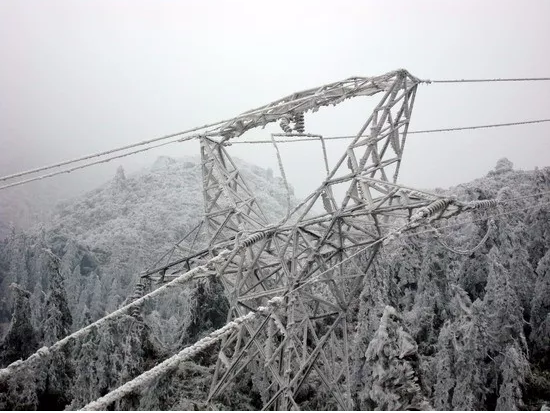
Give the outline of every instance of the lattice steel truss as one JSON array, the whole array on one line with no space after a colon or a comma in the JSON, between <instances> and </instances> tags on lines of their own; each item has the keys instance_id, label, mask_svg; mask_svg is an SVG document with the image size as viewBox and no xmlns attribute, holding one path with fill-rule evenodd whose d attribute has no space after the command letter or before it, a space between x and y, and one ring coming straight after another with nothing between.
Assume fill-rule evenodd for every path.
<instances>
[{"instance_id":1,"label":"lattice steel truss","mask_svg":"<svg viewBox=\"0 0 550 413\"><path fill-rule=\"evenodd\" d=\"M379 77L367 78L352 78L295 94L239 116L227 123L202 135L201 146L205 224L192 231L206 227L209 241L207 248L143 275L151 279L160 272L164 281L166 269L184 264L186 270L218 256L220 249L232 248L227 259L216 260L215 272L224 286L230 305L228 322L260 307L273 297L282 296L285 301L279 310L244 324L239 330L222 341L208 400L212 401L226 391L245 369L253 374L256 387L260 390L265 409L299 409L307 387L317 389L321 386L335 401L334 408L346 410L353 409L349 362L350 343L349 308L358 295L382 241L390 235L389 227L399 224L403 232L429 220L449 217L466 209L464 204L399 185L397 181L417 87L420 81L405 70L398 70ZM277 121L288 136L304 136L304 115L325 106L339 104L347 98L383 94L382 98L321 185L279 223L269 223L227 150L230 140L253 128ZM364 252L360 258L351 259L358 252Z\"/></svg>"},{"instance_id":2,"label":"lattice steel truss","mask_svg":"<svg viewBox=\"0 0 550 413\"><path fill-rule=\"evenodd\" d=\"M299 409L300 392L309 380L313 386L321 385L334 397L336 409L352 409L349 369L349 341L348 308L361 290L363 279L373 261L390 218L406 222L416 208L426 207L435 201L433 196L404 188L396 183L417 86L420 81L403 70L374 78L355 78L299 93L242 115L221 128L219 142L209 137L201 140L206 216L211 242L209 246L212 255L216 254L217 244L249 235L246 248L234 253L225 263L217 265L216 271L226 290L231 306L228 322L261 305L274 296L285 296L285 309L246 326L222 342L209 397L210 401L224 392L245 368L253 370L257 387L261 390L265 409ZM296 121L295 132L303 132L304 113L331 104L335 105L350 97L378 94L383 92L383 97L323 183L281 223L269 226L249 189L241 178L224 145L226 141L252 128L280 120L283 131L292 132L289 122ZM362 264L348 258L355 252L371 245ZM343 186L347 189L341 201L335 195L336 189Z\"/></svg>"},{"instance_id":3,"label":"lattice steel truss","mask_svg":"<svg viewBox=\"0 0 550 413\"><path fill-rule=\"evenodd\" d=\"M267 220L264 214L253 195L224 146L215 141L204 137L201 141L201 151L204 201L205 209L205 220L208 231L212 236L208 244L212 246L232 238L241 232L264 228L267 224Z\"/></svg>"},{"instance_id":4,"label":"lattice steel truss","mask_svg":"<svg viewBox=\"0 0 550 413\"><path fill-rule=\"evenodd\" d=\"M350 378L350 307L362 288L363 282L382 242L412 228L468 210L495 206L498 201L490 200L465 203L398 185L397 181L417 87L420 81L405 70L399 70L377 77L357 77L297 93L260 108L245 113L224 124L200 129L205 218L165 257L161 258L154 268L142 274L131 303L28 358L0 370L0 377L9 377L13 372L76 339L84 339L91 328L128 312L137 312L144 301L173 287L198 278L216 275L224 286L230 305L227 325L207 341L222 340L207 401L223 396L244 370L251 374L263 400L264 409L286 410L299 408L312 392L322 391L333 396L335 409L350 410L354 408ZM323 106L336 105L348 98L381 94L382 98L333 168L329 169L324 145L327 178L279 223L269 223L226 148L231 140L254 128L278 121L287 136L323 136L305 134L305 115ZM178 354L87 406L104 408L178 363ZM207 231L207 247L197 250L195 246L201 230ZM143 290L153 282L171 282L146 295ZM171 262L175 249L180 249L184 256Z\"/></svg>"}]
</instances>

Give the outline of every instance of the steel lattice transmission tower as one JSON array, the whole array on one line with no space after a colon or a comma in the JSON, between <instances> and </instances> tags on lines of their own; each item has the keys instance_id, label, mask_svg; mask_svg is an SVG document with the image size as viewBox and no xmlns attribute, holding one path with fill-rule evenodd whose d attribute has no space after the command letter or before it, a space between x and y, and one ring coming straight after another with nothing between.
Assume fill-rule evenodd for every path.
<instances>
[{"instance_id":1,"label":"steel lattice transmission tower","mask_svg":"<svg viewBox=\"0 0 550 413\"><path fill-rule=\"evenodd\" d=\"M212 401L228 392L243 371L250 373L262 398L264 409L288 410L299 409L313 389L331 395L336 409L349 410L354 409L350 373L350 312L382 242L403 232L438 219L451 217L463 211L496 206L497 200L488 200L465 203L405 187L397 183L398 176L416 92L420 80L402 69L376 77L356 77L297 93L241 115L228 122L197 128L202 133L181 139L200 137L205 219L185 236L193 240L188 248L177 245L186 254L181 258L168 262L141 274L132 302L22 361L13 363L0 371L0 376L5 377L77 339L84 339L93 328L129 312L138 316L140 306L146 299L200 277L216 276L223 285L230 305L227 324L206 338L209 344L221 341L208 401ZM326 106L336 105L352 97L382 95L379 102L331 170L326 155L327 176L316 190L278 222L269 222L228 152L230 142L250 130L277 121L287 136L323 136L305 134L305 115ZM203 351L201 340L87 406L103 408L177 365L181 357L190 357L188 350ZM196 251L194 245L202 229L207 233L207 247ZM171 283L145 295L144 290L153 281Z\"/></svg>"},{"instance_id":2,"label":"steel lattice transmission tower","mask_svg":"<svg viewBox=\"0 0 550 413\"><path fill-rule=\"evenodd\" d=\"M274 296L284 296L285 311L275 312L255 323L250 323L222 342L209 396L210 401L223 393L245 368L254 370L266 409L299 409L299 392L309 380L324 387L334 397L336 409L353 409L350 389L348 309L362 288L363 280L378 250L388 220L410 218L415 208L425 207L434 202L433 196L404 188L396 184L417 87L420 81L403 69L379 77L354 78L298 93L242 115L222 127L217 135L201 138L201 149L206 219L210 242L210 255L215 256L219 246L245 239L248 244L216 267L217 274L224 286L231 306L228 321L260 306ZM349 98L382 94L381 100L322 184L280 223L269 225L255 199L227 152L228 141L253 128L278 120L288 136L301 136L304 126L304 114L324 106L335 105ZM362 267L349 258L353 253L368 246ZM346 193L340 201L334 194L343 186Z\"/></svg>"}]
</instances>

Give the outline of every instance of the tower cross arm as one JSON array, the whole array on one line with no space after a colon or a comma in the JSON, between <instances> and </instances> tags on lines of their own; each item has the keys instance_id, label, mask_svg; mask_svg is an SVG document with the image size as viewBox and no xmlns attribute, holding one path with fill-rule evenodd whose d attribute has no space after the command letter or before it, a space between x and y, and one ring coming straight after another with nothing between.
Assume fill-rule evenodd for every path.
<instances>
[{"instance_id":1,"label":"tower cross arm","mask_svg":"<svg viewBox=\"0 0 550 413\"><path fill-rule=\"evenodd\" d=\"M360 96L369 96L389 90L397 76L402 76L409 81L411 86L420 83L420 80L413 76L403 68L375 77L353 77L340 81L331 83L292 94L261 107L245 112L229 121L220 128L220 134L227 139L240 136L245 132L259 126L263 127L269 123L297 114L302 114L309 111L316 112L321 107L338 104L347 99Z\"/></svg>"}]
</instances>

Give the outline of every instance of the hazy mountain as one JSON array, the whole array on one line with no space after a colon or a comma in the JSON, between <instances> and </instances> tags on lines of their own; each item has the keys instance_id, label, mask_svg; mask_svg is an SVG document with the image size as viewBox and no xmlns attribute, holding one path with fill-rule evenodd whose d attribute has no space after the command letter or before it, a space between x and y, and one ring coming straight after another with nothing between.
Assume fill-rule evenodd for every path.
<instances>
[{"instance_id":1,"label":"hazy mountain","mask_svg":"<svg viewBox=\"0 0 550 413\"><path fill-rule=\"evenodd\" d=\"M100 308L91 309L93 318L97 318L106 311L112 311L130 294L140 273L157 260L201 220L203 213L202 176L199 160L194 158L174 159L162 156L149 167L127 176L122 168L118 169L114 177L107 183L79 197L59 203L48 215L48 220L23 233L13 230L6 240L8 254L13 254L13 249L20 249L16 254L27 256L25 260L28 268L10 276L5 276L2 285L4 293L9 295L7 287L15 281L32 290L36 288L35 262L42 254L38 249L47 246L63 259L70 306L72 311L76 311L80 300L80 307L100 305ZM253 190L257 192L258 201L271 221L283 215L286 210L286 192L281 180L273 177L272 172L238 161L243 175ZM100 303L91 304L93 297L79 297L95 290ZM10 275L14 264L6 264ZM75 316L75 326L80 325L79 316ZM48 279L43 279L42 286L48 286Z\"/></svg>"}]
</instances>

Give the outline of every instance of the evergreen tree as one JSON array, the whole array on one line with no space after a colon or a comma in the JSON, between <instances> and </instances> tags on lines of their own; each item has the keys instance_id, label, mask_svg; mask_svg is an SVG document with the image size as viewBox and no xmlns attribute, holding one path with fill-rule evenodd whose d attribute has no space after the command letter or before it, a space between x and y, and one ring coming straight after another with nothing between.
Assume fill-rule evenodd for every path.
<instances>
[{"instance_id":1,"label":"evergreen tree","mask_svg":"<svg viewBox=\"0 0 550 413\"><path fill-rule=\"evenodd\" d=\"M484 410L488 391L486 387L487 377L489 373L490 367L486 365L487 361L487 349L489 346L489 338L487 332L487 324L483 314L483 305L481 301L477 300L472 304L471 311L471 316L468 321L459 325L455 334L457 335L457 352L455 364L456 384L453 394L452 401L452 410Z\"/></svg>"},{"instance_id":2,"label":"evergreen tree","mask_svg":"<svg viewBox=\"0 0 550 413\"><path fill-rule=\"evenodd\" d=\"M0 410L21 410L28 411L37 410L39 406L39 399L38 397L40 384L38 376L40 375L35 368L25 366L25 367L18 370L13 374L8 377L6 381L0 382Z\"/></svg>"},{"instance_id":3,"label":"evergreen tree","mask_svg":"<svg viewBox=\"0 0 550 413\"><path fill-rule=\"evenodd\" d=\"M550 195L546 194L537 198L537 204L540 204L535 208L530 208L527 212L526 220L528 239L527 243L529 256L529 261L532 267L536 269L541 259L550 248L550 209L544 203L550 202ZM550 185L550 168L545 168L542 170L536 170L534 174L535 187L532 193L542 193L547 192Z\"/></svg>"},{"instance_id":4,"label":"evergreen tree","mask_svg":"<svg viewBox=\"0 0 550 413\"><path fill-rule=\"evenodd\" d=\"M352 394L357 395L366 378L369 373L366 369L366 360L365 353L380 324L380 320L387 304L397 304L393 299L394 284L391 278L391 268L388 266L380 266L377 261L371 268L370 273L364 278L364 287L359 298L359 306L356 319L356 332L352 347L351 356L352 360L351 365Z\"/></svg>"},{"instance_id":5,"label":"evergreen tree","mask_svg":"<svg viewBox=\"0 0 550 413\"><path fill-rule=\"evenodd\" d=\"M93 323L93 320L91 316L91 313L88 307L84 303L84 305L79 313L80 316L76 324L78 328L82 328L89 325L89 324Z\"/></svg>"},{"instance_id":6,"label":"evergreen tree","mask_svg":"<svg viewBox=\"0 0 550 413\"><path fill-rule=\"evenodd\" d=\"M422 353L431 353L437 341L439 330L447 317L448 285L446 271L448 267L448 256L439 245L431 243L424 248L424 258L417 279L418 287L414 297L414 304L410 311L404 313L403 317L406 321L410 331L416 341L420 345Z\"/></svg>"},{"instance_id":7,"label":"evergreen tree","mask_svg":"<svg viewBox=\"0 0 550 413\"><path fill-rule=\"evenodd\" d=\"M31 291L31 320L35 329L41 333L41 340L44 330L44 319L46 312L46 292L49 291L51 274L50 267L50 256L44 251L48 249L46 242L46 233L44 228L40 226L39 230L28 249L28 266L32 277L33 283Z\"/></svg>"},{"instance_id":8,"label":"evergreen tree","mask_svg":"<svg viewBox=\"0 0 550 413\"><path fill-rule=\"evenodd\" d=\"M182 345L195 342L203 335L222 326L226 323L229 307L222 284L217 279L214 278L204 281L197 282L192 294L191 299L193 303L192 314L193 316L180 342Z\"/></svg>"},{"instance_id":9,"label":"evergreen tree","mask_svg":"<svg viewBox=\"0 0 550 413\"><path fill-rule=\"evenodd\" d=\"M537 268L537 280L535 286L535 290L531 308L531 317L530 321L532 329L530 336L530 340L533 346L533 358L549 368L550 368L550 250L548 250L540 262Z\"/></svg>"},{"instance_id":10,"label":"evergreen tree","mask_svg":"<svg viewBox=\"0 0 550 413\"><path fill-rule=\"evenodd\" d=\"M454 369L456 354L455 342L453 332L453 327L448 321L442 328L438 339L437 348L437 354L435 360L436 380L434 386L434 405L437 410L451 410L452 406L452 397L456 381L455 377L456 373Z\"/></svg>"},{"instance_id":11,"label":"evergreen tree","mask_svg":"<svg viewBox=\"0 0 550 413\"><path fill-rule=\"evenodd\" d=\"M26 290L29 290L31 285L27 263L27 241L24 234L12 228L12 230L6 241L5 250L5 258L7 266L6 271L0 281L0 296L3 300L3 311L8 314L12 313L15 300L12 294L13 290L9 287L14 283Z\"/></svg>"},{"instance_id":12,"label":"evergreen tree","mask_svg":"<svg viewBox=\"0 0 550 413\"><path fill-rule=\"evenodd\" d=\"M399 316L393 307L386 306L378 328L366 351L366 368L369 372L364 387L359 396L362 410L402 410L413 409L428 410L430 407L419 386L417 373L414 367L414 363L417 353L417 345L413 338L404 329Z\"/></svg>"},{"instance_id":13,"label":"evergreen tree","mask_svg":"<svg viewBox=\"0 0 550 413\"><path fill-rule=\"evenodd\" d=\"M119 386L134 378L145 370L146 354L150 347L148 337L148 330L141 317L127 317L125 321L127 332L122 338L121 349L122 366L117 384ZM116 410L135 410L139 405L139 397L135 397L131 395L119 401L116 405Z\"/></svg>"},{"instance_id":14,"label":"evergreen tree","mask_svg":"<svg viewBox=\"0 0 550 413\"><path fill-rule=\"evenodd\" d=\"M550 370L550 311L546 317L533 333L531 334L532 338L532 358L533 362L538 363L542 369ZM550 380L549 380L547 392L550 394Z\"/></svg>"},{"instance_id":15,"label":"evergreen tree","mask_svg":"<svg viewBox=\"0 0 550 413\"><path fill-rule=\"evenodd\" d=\"M483 303L485 311L485 316L488 322L488 332L491 338L487 345L487 350L492 351L495 355L500 352L504 352L507 347L513 342L521 343L523 351L527 351L527 346L523 331L523 309L510 280L510 274L500 263L500 258L497 248L493 247L488 255L490 263L486 292Z\"/></svg>"},{"instance_id":16,"label":"evergreen tree","mask_svg":"<svg viewBox=\"0 0 550 413\"><path fill-rule=\"evenodd\" d=\"M489 269L489 263L487 257L487 250L483 248L475 252L466 260L464 260L459 271L459 280L460 285L468 294L471 300L474 301L477 299L483 299L485 288L487 281L487 276Z\"/></svg>"},{"instance_id":17,"label":"evergreen tree","mask_svg":"<svg viewBox=\"0 0 550 413\"><path fill-rule=\"evenodd\" d=\"M534 270L529 261L529 254L526 248L524 239L528 238L525 225L521 221L512 225L502 220L497 226L497 241L496 245L498 248L496 260L505 268L509 275L508 279L517 296L522 306L528 310L533 297L535 278Z\"/></svg>"},{"instance_id":18,"label":"evergreen tree","mask_svg":"<svg viewBox=\"0 0 550 413\"><path fill-rule=\"evenodd\" d=\"M80 270L79 266L80 262L80 254L76 242L70 237L65 244L63 250L63 255L60 263L59 270L63 279L67 295L67 300L71 314L76 314L79 295L83 286L80 277Z\"/></svg>"},{"instance_id":19,"label":"evergreen tree","mask_svg":"<svg viewBox=\"0 0 550 413\"><path fill-rule=\"evenodd\" d=\"M75 360L74 383L71 392L74 396L70 406L71 409L79 408L127 382L143 372L149 357L158 357L153 348L149 339L148 330L142 321L128 315L125 315L115 321L106 323L91 331L85 340L73 354ZM135 410L138 406L139 399L128 396L115 404L116 410Z\"/></svg>"},{"instance_id":20,"label":"evergreen tree","mask_svg":"<svg viewBox=\"0 0 550 413\"><path fill-rule=\"evenodd\" d=\"M510 346L506 351L503 362L501 366L502 383L499 389L499 396L497 401L496 410L510 411L511 410L522 410L525 408L523 401L524 388L529 371L529 366L528 362L520 350L518 352L514 346Z\"/></svg>"},{"instance_id":21,"label":"evergreen tree","mask_svg":"<svg viewBox=\"0 0 550 413\"><path fill-rule=\"evenodd\" d=\"M30 293L14 283L10 286L15 300L13 314L9 329L0 347L0 365L3 367L17 360L25 360L38 349L38 335L31 325ZM39 405L39 393L43 392L44 374L41 369L43 366L40 359L21 367L0 382L0 410L36 410Z\"/></svg>"},{"instance_id":22,"label":"evergreen tree","mask_svg":"<svg viewBox=\"0 0 550 413\"><path fill-rule=\"evenodd\" d=\"M51 251L47 249L44 251L48 258L48 270L50 275L49 290L46 297L46 314L44 324L44 341L45 345L49 346L61 339L70 334L72 323L72 317L67 302L66 294L64 286L64 281L60 271L60 261L58 257L54 255Z\"/></svg>"},{"instance_id":23,"label":"evergreen tree","mask_svg":"<svg viewBox=\"0 0 550 413\"><path fill-rule=\"evenodd\" d=\"M37 334L33 328L31 322L30 293L16 284L12 284L11 288L15 297L15 304L11 322L7 333L0 347L0 360L3 366L5 366L17 360L26 358L32 354L38 347L38 343Z\"/></svg>"},{"instance_id":24,"label":"evergreen tree","mask_svg":"<svg viewBox=\"0 0 550 413\"><path fill-rule=\"evenodd\" d=\"M50 346L70 334L72 323L72 317L67 302L63 278L60 269L61 260L47 248L44 252L47 258L47 267L50 275L49 288L46 299L43 335L45 345ZM71 400L70 391L73 373L73 367L70 359L71 347L66 347L51 354L47 370L47 378L45 392L40 401L43 408L56 410L64 408Z\"/></svg>"},{"instance_id":25,"label":"evergreen tree","mask_svg":"<svg viewBox=\"0 0 550 413\"><path fill-rule=\"evenodd\" d=\"M100 379L98 365L98 351L99 333L95 328L88 333L86 337L73 351L72 357L75 365L74 374L74 378L71 393L73 396L71 403L68 407L69 410L75 410L80 408L90 402L99 398L103 394L99 384Z\"/></svg>"},{"instance_id":26,"label":"evergreen tree","mask_svg":"<svg viewBox=\"0 0 550 413\"><path fill-rule=\"evenodd\" d=\"M23 233L17 232L12 234L10 267L9 272L13 274L14 282L16 283L25 289L29 289L30 285L30 281L27 266L27 254L26 238Z\"/></svg>"},{"instance_id":27,"label":"evergreen tree","mask_svg":"<svg viewBox=\"0 0 550 413\"><path fill-rule=\"evenodd\" d=\"M88 285L86 291L86 293L89 298L87 299L92 318L94 321L101 318L105 316L106 296L103 291L102 281L96 271L94 271L88 275Z\"/></svg>"}]
</instances>

